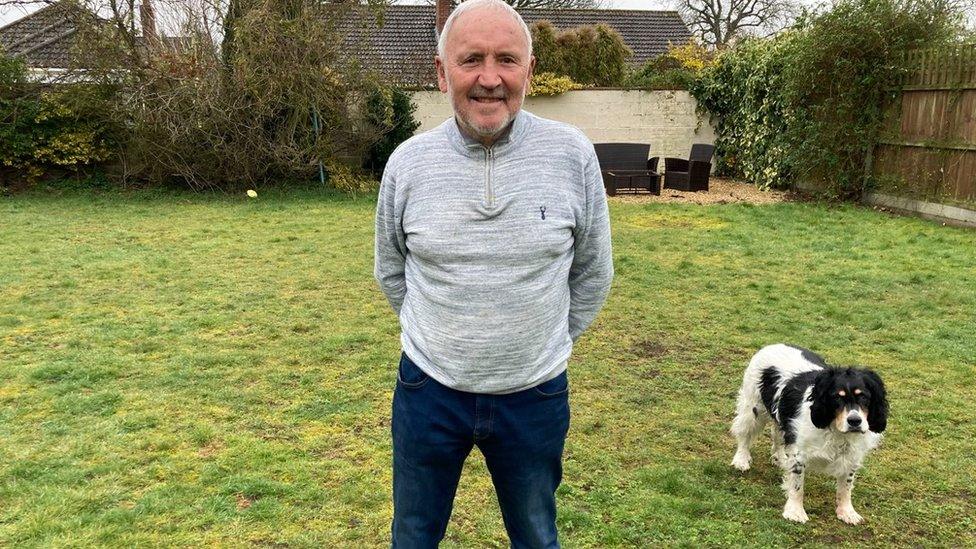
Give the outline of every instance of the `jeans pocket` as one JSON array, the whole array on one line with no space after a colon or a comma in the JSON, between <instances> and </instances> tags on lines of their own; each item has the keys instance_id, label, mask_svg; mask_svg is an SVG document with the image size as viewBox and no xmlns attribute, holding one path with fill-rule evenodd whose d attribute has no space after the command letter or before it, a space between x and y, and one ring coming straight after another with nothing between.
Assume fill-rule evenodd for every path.
<instances>
[{"instance_id":1,"label":"jeans pocket","mask_svg":"<svg viewBox=\"0 0 976 549\"><path fill-rule=\"evenodd\" d=\"M536 394L543 397L555 397L565 395L569 391L567 371L565 370L554 378L551 379L536 386L533 389Z\"/></svg>"},{"instance_id":2,"label":"jeans pocket","mask_svg":"<svg viewBox=\"0 0 976 549\"><path fill-rule=\"evenodd\" d=\"M402 353L397 373L398 383L403 387L409 389L417 389L425 385L430 380L429 376L425 373L404 353Z\"/></svg>"}]
</instances>

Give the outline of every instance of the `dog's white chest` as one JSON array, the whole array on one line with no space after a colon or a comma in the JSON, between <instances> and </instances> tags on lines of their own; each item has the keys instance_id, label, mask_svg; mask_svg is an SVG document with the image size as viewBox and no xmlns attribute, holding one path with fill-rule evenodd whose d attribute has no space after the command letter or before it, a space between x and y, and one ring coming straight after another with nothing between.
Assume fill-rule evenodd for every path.
<instances>
[{"instance_id":1,"label":"dog's white chest","mask_svg":"<svg viewBox=\"0 0 976 549\"><path fill-rule=\"evenodd\" d=\"M844 476L850 471L860 467L866 453L872 445L865 435L842 435L840 436L826 436L821 438L818 443L806 445L805 450L807 465L809 470L835 477Z\"/></svg>"}]
</instances>

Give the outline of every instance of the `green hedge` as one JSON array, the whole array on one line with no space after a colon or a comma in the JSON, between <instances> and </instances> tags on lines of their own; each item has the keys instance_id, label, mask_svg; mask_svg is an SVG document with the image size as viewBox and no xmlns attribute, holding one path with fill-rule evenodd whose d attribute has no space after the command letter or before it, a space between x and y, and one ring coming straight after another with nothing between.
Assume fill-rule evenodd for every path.
<instances>
[{"instance_id":1,"label":"green hedge","mask_svg":"<svg viewBox=\"0 0 976 549\"><path fill-rule=\"evenodd\" d=\"M22 60L0 54L0 171L5 172L3 179L9 182L33 183L52 173L68 171L74 172L97 165L109 158L115 132L106 114L112 91L100 86L78 84L73 86L47 89L29 82L27 69Z\"/></svg>"},{"instance_id":2,"label":"green hedge","mask_svg":"<svg viewBox=\"0 0 976 549\"><path fill-rule=\"evenodd\" d=\"M721 54L717 67L707 69L691 89L702 108L717 117L718 153L722 160L720 167L725 173L740 176L761 187L785 187L802 179L839 197L858 196L867 183L864 168L866 156L881 130L884 100L891 95L904 69L901 64L906 50L948 42L958 33L958 14L939 0L841 0L830 11L801 19L796 26L772 39L747 41Z\"/></svg>"},{"instance_id":3,"label":"green hedge","mask_svg":"<svg viewBox=\"0 0 976 549\"><path fill-rule=\"evenodd\" d=\"M399 89L385 86L381 86L373 92L367 101L368 119L374 126L381 129L382 133L381 137L370 147L365 156L363 167L371 172L375 177L380 178L390 156L399 144L411 137L420 125L413 117L416 107L407 93Z\"/></svg>"},{"instance_id":4,"label":"green hedge","mask_svg":"<svg viewBox=\"0 0 976 549\"><path fill-rule=\"evenodd\" d=\"M531 26L534 54L537 60L536 72L568 76L575 82L588 86L620 86L624 80L627 59L633 54L618 32L603 24L581 26L559 32L547 21L540 21Z\"/></svg>"},{"instance_id":5,"label":"green hedge","mask_svg":"<svg viewBox=\"0 0 976 549\"><path fill-rule=\"evenodd\" d=\"M788 58L786 51L795 35L785 34L773 40L749 40L722 54L717 66L706 70L703 77L693 83L692 91L701 108L713 115L717 133L718 170L722 173L744 178L762 188L789 186L790 177L786 146L788 127L787 120L793 117L793 110L786 97L785 68Z\"/></svg>"}]
</instances>

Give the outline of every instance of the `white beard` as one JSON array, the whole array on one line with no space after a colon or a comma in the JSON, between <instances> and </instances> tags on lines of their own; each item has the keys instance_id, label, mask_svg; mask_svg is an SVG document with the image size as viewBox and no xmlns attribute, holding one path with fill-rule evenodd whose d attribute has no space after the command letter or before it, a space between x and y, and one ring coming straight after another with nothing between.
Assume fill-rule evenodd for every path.
<instances>
[{"instance_id":1,"label":"white beard","mask_svg":"<svg viewBox=\"0 0 976 549\"><path fill-rule=\"evenodd\" d=\"M474 137L483 138L483 139L496 137L509 127L516 115L506 111L506 115L499 124L490 126L483 126L472 123L459 115L458 105L456 103L452 85L448 81L448 94L452 109L460 125L466 130L474 134ZM527 85L523 88L521 105L523 103L527 92L528 87Z\"/></svg>"}]
</instances>

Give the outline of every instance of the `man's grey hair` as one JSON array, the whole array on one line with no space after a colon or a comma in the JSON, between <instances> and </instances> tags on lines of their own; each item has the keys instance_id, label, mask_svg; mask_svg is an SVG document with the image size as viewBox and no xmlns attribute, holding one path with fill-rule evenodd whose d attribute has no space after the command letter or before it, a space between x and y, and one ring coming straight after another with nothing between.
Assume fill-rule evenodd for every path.
<instances>
[{"instance_id":1,"label":"man's grey hair","mask_svg":"<svg viewBox=\"0 0 976 549\"><path fill-rule=\"evenodd\" d=\"M438 40L437 49L437 53L443 62L447 60L445 58L447 38L453 26L454 21L463 13L480 8L501 10L512 16L514 20L518 23L526 39L529 56L532 56L532 35L527 25L521 16L508 4L501 0L467 0L461 2L457 8L455 8L446 21Z\"/></svg>"}]
</instances>

